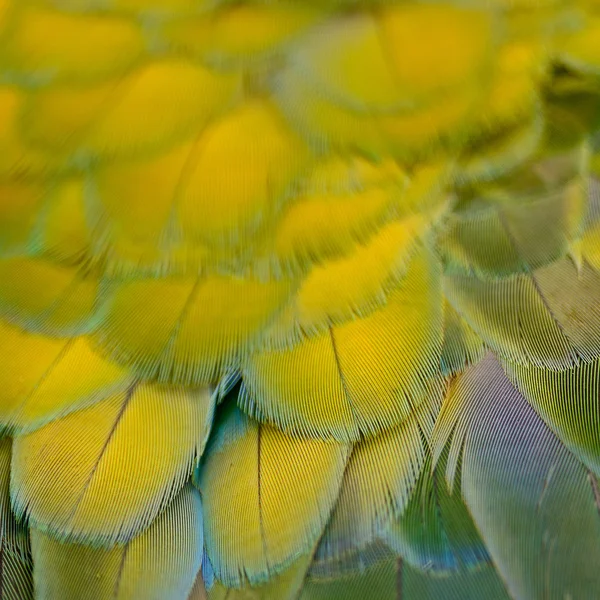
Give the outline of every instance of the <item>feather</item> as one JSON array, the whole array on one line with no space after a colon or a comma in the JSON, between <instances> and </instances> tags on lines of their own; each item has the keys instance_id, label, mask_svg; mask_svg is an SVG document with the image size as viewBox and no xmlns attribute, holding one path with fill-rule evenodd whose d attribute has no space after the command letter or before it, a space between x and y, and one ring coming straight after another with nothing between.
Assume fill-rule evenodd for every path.
<instances>
[{"instance_id":1,"label":"feather","mask_svg":"<svg viewBox=\"0 0 600 600\"><path fill-rule=\"evenodd\" d=\"M56 418L61 417L74 410L85 407L112 394L123 392L133 384L133 379L127 371L106 360L94 351L87 337L69 338L50 338L21 330L4 322L0 322L0 358L4 367L0 372L0 421L3 425L20 433L37 428Z\"/></svg>"},{"instance_id":2,"label":"feather","mask_svg":"<svg viewBox=\"0 0 600 600\"><path fill-rule=\"evenodd\" d=\"M164 509L185 483L202 452L212 420L214 401L206 390L188 390L148 384L139 384L122 393L112 395L90 407L72 413L33 432L16 438L14 445L11 481L11 496L16 515L28 516L33 526L59 539L109 547L117 542L124 543L148 527L156 516Z\"/></svg>"},{"instance_id":3,"label":"feather","mask_svg":"<svg viewBox=\"0 0 600 600\"><path fill-rule=\"evenodd\" d=\"M97 158L136 157L149 156L175 143L191 139L224 104L238 92L239 80L235 74L221 74L174 58L160 61L146 62L125 77L87 87L56 86L30 94L22 111L23 134L34 147L49 153L55 151L84 163Z\"/></svg>"},{"instance_id":4,"label":"feather","mask_svg":"<svg viewBox=\"0 0 600 600\"><path fill-rule=\"evenodd\" d=\"M446 273L450 275L475 275L481 279L498 279L517 273L528 273L564 257L577 237L581 222L577 217L583 191L580 178L576 174L560 188L549 192L545 185L536 193L529 191L525 194L517 196L502 187L485 190L466 205L465 210L457 210L449 216L444 224L444 231L438 238L439 250L444 259Z\"/></svg>"},{"instance_id":5,"label":"feather","mask_svg":"<svg viewBox=\"0 0 600 600\"><path fill-rule=\"evenodd\" d=\"M322 15L317 4L306 6L288 2L282 2L268 7L254 4L225 5L213 12L195 17L167 21L161 29L159 34L172 50L189 56L229 67L255 63L273 55L280 55L300 35Z\"/></svg>"},{"instance_id":6,"label":"feather","mask_svg":"<svg viewBox=\"0 0 600 600\"><path fill-rule=\"evenodd\" d=\"M200 138L183 175L178 196L177 212L184 233L209 245L243 244L271 218L276 214L292 183L310 164L311 157L307 147L287 125L275 106L267 102L249 101L231 111L227 116L208 127Z\"/></svg>"},{"instance_id":7,"label":"feather","mask_svg":"<svg viewBox=\"0 0 600 600\"><path fill-rule=\"evenodd\" d=\"M44 185L39 182L11 181L0 183L0 257L11 253L25 250L29 237L34 226L46 195Z\"/></svg>"},{"instance_id":8,"label":"feather","mask_svg":"<svg viewBox=\"0 0 600 600\"><path fill-rule=\"evenodd\" d=\"M141 30L130 20L98 14L76 15L41 7L31 6L19 11L18 21L14 23L9 34L4 37L0 63L0 68L11 72L27 84L68 83L98 80L124 73L143 55L144 42Z\"/></svg>"},{"instance_id":9,"label":"feather","mask_svg":"<svg viewBox=\"0 0 600 600\"><path fill-rule=\"evenodd\" d=\"M391 293L382 309L362 319L356 319L341 326L330 326L326 332L306 339L290 349L275 349L252 353L241 365L246 391L240 397L242 408L251 414L275 423L286 431L335 438L341 441L357 440L360 434L371 435L401 422L426 396L428 381L438 373L441 348L442 299L439 290L439 267L428 252L423 252L412 261L407 275L396 290Z\"/></svg>"},{"instance_id":10,"label":"feather","mask_svg":"<svg viewBox=\"0 0 600 600\"><path fill-rule=\"evenodd\" d=\"M33 527L31 531L36 597L42 600L136 600L177 600L186 597L192 588L202 555L202 509L199 493L190 485L186 485L175 497L165 511L161 513L148 529L123 545L118 545L108 549L63 542Z\"/></svg>"},{"instance_id":11,"label":"feather","mask_svg":"<svg viewBox=\"0 0 600 600\"><path fill-rule=\"evenodd\" d=\"M406 421L392 429L358 443L354 448L345 471L339 497L326 529L319 543L315 558L322 570L332 561L334 566L337 558L365 548L388 529L394 516L401 514L407 504L425 461L425 449L417 419L411 416Z\"/></svg>"},{"instance_id":12,"label":"feather","mask_svg":"<svg viewBox=\"0 0 600 600\"><path fill-rule=\"evenodd\" d=\"M217 275L204 277L188 278L174 277L115 280L108 283L104 292L104 302L101 308L102 322L94 338L100 349L119 363L132 368L143 378L157 378L161 381L194 386L213 382L226 371L238 366L240 356L259 343L265 329L282 309L291 292L293 282L272 280L264 282L254 278L238 278Z\"/></svg>"},{"instance_id":13,"label":"feather","mask_svg":"<svg viewBox=\"0 0 600 600\"><path fill-rule=\"evenodd\" d=\"M33 600L33 568L28 531L24 525L16 520L10 504L10 471L12 442L10 438L2 438L0 442L0 596L7 600Z\"/></svg>"},{"instance_id":14,"label":"feather","mask_svg":"<svg viewBox=\"0 0 600 600\"><path fill-rule=\"evenodd\" d=\"M279 600L297 600L306 582L306 573L312 555L308 554L295 561L292 565L281 574L272 576L266 584L252 587L248 586L241 588L228 588L217 582L208 592L207 600L270 600L275 598Z\"/></svg>"},{"instance_id":15,"label":"feather","mask_svg":"<svg viewBox=\"0 0 600 600\"><path fill-rule=\"evenodd\" d=\"M442 372L446 375L450 375L458 373L471 364L478 362L485 355L485 347L483 341L457 313L446 300L444 314L444 339L441 358L441 362Z\"/></svg>"},{"instance_id":16,"label":"feather","mask_svg":"<svg viewBox=\"0 0 600 600\"><path fill-rule=\"evenodd\" d=\"M447 474L451 482L455 477L457 460L461 461L459 486L466 505L493 561L512 595L516 597L539 597L545 594L552 597L584 597L600 585L597 566L600 555L600 529L598 481L556 438L507 378L495 357L489 356L458 377L445 399L434 439L435 452L438 457L451 434Z\"/></svg>"},{"instance_id":17,"label":"feather","mask_svg":"<svg viewBox=\"0 0 600 600\"><path fill-rule=\"evenodd\" d=\"M403 558L406 563L433 575L472 570L485 566L490 560L487 550L477 531L468 511L456 489L450 494L445 484L444 478L447 455L446 451L432 470L430 456L421 471L419 479L407 507L382 537L394 552Z\"/></svg>"},{"instance_id":18,"label":"feather","mask_svg":"<svg viewBox=\"0 0 600 600\"><path fill-rule=\"evenodd\" d=\"M599 360L587 363L583 363L572 368L558 371L544 369L531 365L526 367L508 362L502 363L507 375L548 426L557 436L596 476L600 476L600 413L598 406L600 395L600 385Z\"/></svg>"},{"instance_id":19,"label":"feather","mask_svg":"<svg viewBox=\"0 0 600 600\"><path fill-rule=\"evenodd\" d=\"M428 443L439 408L439 403L443 388L439 381L433 381L424 402L401 424L376 436L363 439L354 446L346 468L338 499L326 529L319 542L311 568L311 575L318 573L321 578L336 574L341 564L351 559L368 564L378 558L379 550L376 546L407 508L415 487L427 463L429 454Z\"/></svg>"},{"instance_id":20,"label":"feather","mask_svg":"<svg viewBox=\"0 0 600 600\"><path fill-rule=\"evenodd\" d=\"M444 598L450 600L509 600L510 596L505 590L501 580L492 566L485 566L478 570L467 570L443 576L435 575L416 569L401 558L395 558L381 561L365 570L356 571L347 576L334 579L308 580L298 600L363 600L367 598L378 598L393 600L421 600L425 598Z\"/></svg>"},{"instance_id":21,"label":"feather","mask_svg":"<svg viewBox=\"0 0 600 600\"><path fill-rule=\"evenodd\" d=\"M383 226L365 245L358 246L345 257L325 263L312 269L302 281L290 303L271 327L270 336L278 343L280 338L284 340L298 338L298 332L308 335L318 332L326 332L331 325L340 325L358 316L365 316L384 305L388 298L402 283L413 255L419 251L419 238L424 237L430 226L425 215L415 215Z\"/></svg>"},{"instance_id":22,"label":"feather","mask_svg":"<svg viewBox=\"0 0 600 600\"><path fill-rule=\"evenodd\" d=\"M271 576L284 570L298 558L311 552L326 524L338 494L348 454L347 447L334 442L290 437L271 427L253 422L234 406L226 408L209 447L199 473L197 485L202 494L205 520L205 541L208 555L217 578L229 587L242 587L247 580L251 585L264 584Z\"/></svg>"},{"instance_id":23,"label":"feather","mask_svg":"<svg viewBox=\"0 0 600 600\"><path fill-rule=\"evenodd\" d=\"M0 258L0 314L26 328L52 335L71 335L88 332L92 327L96 306L96 299L98 291L98 278L95 273L87 272L81 268L55 264L49 261L25 257Z\"/></svg>"},{"instance_id":24,"label":"feather","mask_svg":"<svg viewBox=\"0 0 600 600\"><path fill-rule=\"evenodd\" d=\"M586 265L580 275L572 262L565 258L526 275L519 275L496 281L485 281L472 277L445 277L444 288L448 299L455 309L492 349L506 359L522 364L530 364L553 369L570 367L582 360L586 361L593 360L600 352L600 314L596 301L600 293L600 275Z\"/></svg>"}]
</instances>

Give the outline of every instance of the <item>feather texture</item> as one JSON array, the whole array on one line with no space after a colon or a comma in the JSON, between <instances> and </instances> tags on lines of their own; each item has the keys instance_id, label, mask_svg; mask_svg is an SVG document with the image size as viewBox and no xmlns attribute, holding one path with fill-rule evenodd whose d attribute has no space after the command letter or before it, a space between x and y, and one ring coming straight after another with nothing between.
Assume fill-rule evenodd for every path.
<instances>
[{"instance_id":1,"label":"feather texture","mask_svg":"<svg viewBox=\"0 0 600 600\"><path fill-rule=\"evenodd\" d=\"M271 427L254 422L234 408L228 408L218 435L209 446L197 483L203 498L206 520L206 540L207 552L218 579L233 587L240 587L246 580L253 584L263 583L273 574L280 572L301 556L309 553L322 533L339 491L348 453L347 447L331 442L290 437ZM286 462L279 461L285 455Z\"/></svg>"},{"instance_id":2,"label":"feather texture","mask_svg":"<svg viewBox=\"0 0 600 600\"><path fill-rule=\"evenodd\" d=\"M163 600L186 598L192 588L202 555L202 514L199 493L189 484L179 492L167 509L158 517L148 529L123 545L116 545L109 549L62 542L35 528L31 530L32 548L35 564L35 582L37 597L47 600L61 599L118 600L132 599Z\"/></svg>"},{"instance_id":3,"label":"feather texture","mask_svg":"<svg viewBox=\"0 0 600 600\"><path fill-rule=\"evenodd\" d=\"M546 593L584 597L599 585L596 565L600 551L600 521L598 511L598 484L595 477L563 446L509 381L496 359L490 355L459 377L444 403L438 424L436 450L437 456L450 433L451 439L447 475L460 490L494 562L512 594L518 597L537 597ZM456 460L461 460L460 481L455 482ZM571 544L575 535L578 542L575 547Z\"/></svg>"},{"instance_id":4,"label":"feather texture","mask_svg":"<svg viewBox=\"0 0 600 600\"><path fill-rule=\"evenodd\" d=\"M597 0L403 0L239 0L0 0L0 435L0 479L0 598L25 599L299 600L589 598L600 588L598 391L600 351L600 97L599 6Z\"/></svg>"},{"instance_id":5,"label":"feather texture","mask_svg":"<svg viewBox=\"0 0 600 600\"><path fill-rule=\"evenodd\" d=\"M59 538L107 546L128 541L151 524L152 520L169 504L191 474L195 462L202 453L212 419L214 404L207 391L181 390L174 388L146 384L133 386L124 392L112 395L90 407L74 412L35 431L17 438L14 445L11 481L11 495L16 514L28 517L37 528Z\"/></svg>"}]
</instances>

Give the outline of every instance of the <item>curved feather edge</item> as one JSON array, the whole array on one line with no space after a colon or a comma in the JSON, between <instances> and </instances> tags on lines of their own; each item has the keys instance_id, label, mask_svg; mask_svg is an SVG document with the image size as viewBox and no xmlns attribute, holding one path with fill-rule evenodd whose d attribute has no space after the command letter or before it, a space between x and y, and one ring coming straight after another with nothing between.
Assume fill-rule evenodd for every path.
<instances>
[{"instance_id":1,"label":"curved feather edge","mask_svg":"<svg viewBox=\"0 0 600 600\"><path fill-rule=\"evenodd\" d=\"M203 534L202 525L202 507L199 494L190 484L183 488L166 509L145 532L130 540L127 544L104 548L62 542L34 528L31 531L36 597L42 600L95 600L177 600L187 597L191 590L202 559Z\"/></svg>"},{"instance_id":2,"label":"curved feather edge","mask_svg":"<svg viewBox=\"0 0 600 600\"><path fill-rule=\"evenodd\" d=\"M339 492L348 455L348 446L316 439L304 439L288 436L269 426L252 421L233 405L225 406L217 423L195 483L203 495L206 549L216 577L227 586L239 588L247 584L260 585L284 570L301 556L311 553L328 520Z\"/></svg>"},{"instance_id":3,"label":"curved feather edge","mask_svg":"<svg viewBox=\"0 0 600 600\"><path fill-rule=\"evenodd\" d=\"M170 502L189 478L203 451L212 421L215 400L207 390L182 389L152 384L139 384L84 409L72 413L30 433L17 437L14 443L11 479L11 495L14 511L21 517L28 517L32 526L59 539L108 547L118 543L125 543L145 529Z\"/></svg>"},{"instance_id":4,"label":"curved feather edge","mask_svg":"<svg viewBox=\"0 0 600 600\"><path fill-rule=\"evenodd\" d=\"M448 439L450 446L446 476L459 487L465 503L493 561L511 594L516 597L539 597L545 595L561 597L589 597L589 591L598 589L600 578L597 566L600 555L600 497L597 479L554 435L509 380L495 357L489 353L482 361L456 378L444 402L434 436L434 456L438 459ZM460 461L460 483L454 481Z\"/></svg>"}]
</instances>

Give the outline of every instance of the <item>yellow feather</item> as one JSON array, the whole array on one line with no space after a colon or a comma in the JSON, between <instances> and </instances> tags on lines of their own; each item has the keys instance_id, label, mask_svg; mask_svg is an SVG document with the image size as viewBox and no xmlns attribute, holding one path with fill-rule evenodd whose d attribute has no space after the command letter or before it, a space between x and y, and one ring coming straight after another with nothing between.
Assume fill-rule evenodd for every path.
<instances>
[{"instance_id":1,"label":"yellow feather","mask_svg":"<svg viewBox=\"0 0 600 600\"><path fill-rule=\"evenodd\" d=\"M274 599L281 600L296 600L304 587L312 556L309 554L298 559L287 569L278 575L273 575L266 584L257 586L247 586L243 588L228 588L216 581L207 594L207 600L270 600ZM190 598L187 600L204 600L203 596L198 598Z\"/></svg>"},{"instance_id":2,"label":"yellow feather","mask_svg":"<svg viewBox=\"0 0 600 600\"><path fill-rule=\"evenodd\" d=\"M104 15L71 15L57 11L34 7L29 7L20 11L17 23L13 24L10 34L3 40L2 57L2 67L21 74L25 81L43 84L60 80L78 82L102 78L122 73L142 55L144 44L141 29L131 21Z\"/></svg>"},{"instance_id":3,"label":"yellow feather","mask_svg":"<svg viewBox=\"0 0 600 600\"><path fill-rule=\"evenodd\" d=\"M129 600L135 598L146 600L162 600L173 597L185 599L192 587L202 556L202 530L201 503L197 492L190 486L185 486L147 530L125 544L108 549L62 542L35 528L31 529L32 546L35 568L34 574L37 597L48 600L100 600L111 598L115 600Z\"/></svg>"},{"instance_id":4,"label":"yellow feather","mask_svg":"<svg viewBox=\"0 0 600 600\"><path fill-rule=\"evenodd\" d=\"M28 147L25 137L25 132L19 130L19 121L27 101L25 94L13 86L0 86L0 175L3 179L8 176L38 175L61 171L66 168L61 160L61 156L57 154L51 155L42 151Z\"/></svg>"},{"instance_id":5,"label":"yellow feather","mask_svg":"<svg viewBox=\"0 0 600 600\"><path fill-rule=\"evenodd\" d=\"M194 137L198 130L237 93L240 78L235 74L222 74L179 60L165 60L144 64L124 78L89 88L58 87L32 95L25 109L23 131L28 138L44 148L78 153L78 160L87 157L144 156Z\"/></svg>"},{"instance_id":6,"label":"yellow feather","mask_svg":"<svg viewBox=\"0 0 600 600\"><path fill-rule=\"evenodd\" d=\"M32 562L28 532L24 525L16 521L11 507L9 490L10 482L10 471L12 442L10 438L2 438L0 444L0 587L2 598L8 600L33 600Z\"/></svg>"},{"instance_id":7,"label":"yellow feather","mask_svg":"<svg viewBox=\"0 0 600 600\"><path fill-rule=\"evenodd\" d=\"M228 414L226 422L221 425L220 433L209 448L199 476L198 486L203 498L205 521L206 548L217 577L228 586L239 587L247 580L254 585L265 582L270 576L287 568L294 560L311 551L326 523L338 493L348 452L345 446L330 442L290 437L271 427L257 424L235 410Z\"/></svg>"},{"instance_id":8,"label":"yellow feather","mask_svg":"<svg viewBox=\"0 0 600 600\"><path fill-rule=\"evenodd\" d=\"M306 180L301 182L302 192L284 212L271 235L267 236L259 248L259 261L265 255L264 260L275 273L304 273L314 264L321 264L325 259L341 256L351 251L357 242L365 242L384 224L395 216L403 202L408 181L407 175L392 161L376 165L356 157L345 161L337 156L322 165L317 166Z\"/></svg>"},{"instance_id":9,"label":"yellow feather","mask_svg":"<svg viewBox=\"0 0 600 600\"><path fill-rule=\"evenodd\" d=\"M185 390L148 384L135 386L124 392L68 415L33 432L16 438L14 448L11 494L16 512L21 515L28 515L32 524L56 537L109 546L117 542L126 542L146 528L171 500L189 477L194 463L202 453L212 419L213 401L206 390Z\"/></svg>"},{"instance_id":10,"label":"yellow feather","mask_svg":"<svg viewBox=\"0 0 600 600\"><path fill-rule=\"evenodd\" d=\"M25 332L2 321L0 325L0 356L4 367L0 372L0 423L20 431L34 429L53 419L88 405L113 393L127 389L133 382L127 371L107 361L93 351L87 338L56 339Z\"/></svg>"},{"instance_id":11,"label":"yellow feather","mask_svg":"<svg viewBox=\"0 0 600 600\"><path fill-rule=\"evenodd\" d=\"M340 326L332 326L324 333L303 340L290 348L266 350L253 353L242 362L242 370L247 393L242 396L242 407L276 424L287 432L299 432L335 438L345 441L358 439L360 435L371 435L400 422L421 402L426 392L427 381L438 372L441 348L442 322L442 302L438 265L429 252L422 252L414 258L406 276L395 290L391 292L382 308L367 317L354 320Z\"/></svg>"},{"instance_id":12,"label":"yellow feather","mask_svg":"<svg viewBox=\"0 0 600 600\"><path fill-rule=\"evenodd\" d=\"M335 572L336 560L355 551L363 551L388 529L393 519L402 513L407 504L425 461L426 448L417 417L414 413L399 425L378 435L359 442L354 448L344 474L343 482L335 508L315 555L315 567L321 573L329 571Z\"/></svg>"},{"instance_id":13,"label":"yellow feather","mask_svg":"<svg viewBox=\"0 0 600 600\"><path fill-rule=\"evenodd\" d=\"M204 131L184 173L178 203L178 214L183 231L194 238L213 244L230 244L246 240L262 226L277 210L292 182L306 166L310 156L306 147L288 127L276 109L268 103L250 100Z\"/></svg>"},{"instance_id":14,"label":"yellow feather","mask_svg":"<svg viewBox=\"0 0 600 600\"><path fill-rule=\"evenodd\" d=\"M12 180L0 184L0 254L22 250L26 247L30 235L35 224L45 196L44 184Z\"/></svg>"},{"instance_id":15,"label":"yellow feather","mask_svg":"<svg viewBox=\"0 0 600 600\"><path fill-rule=\"evenodd\" d=\"M256 59L257 55L275 53L281 45L293 39L320 16L315 6L304 6L292 3L279 3L267 7L259 5L226 5L216 11L198 17L173 20L166 23L161 32L167 41L173 48L186 53L213 61L236 64L240 59Z\"/></svg>"},{"instance_id":16,"label":"yellow feather","mask_svg":"<svg viewBox=\"0 0 600 600\"><path fill-rule=\"evenodd\" d=\"M34 329L56 334L71 334L88 330L95 312L98 281L94 275L83 272L77 267L60 266L47 261L23 257L0 259L0 310L3 315Z\"/></svg>"},{"instance_id":17,"label":"yellow feather","mask_svg":"<svg viewBox=\"0 0 600 600\"><path fill-rule=\"evenodd\" d=\"M366 315L385 303L387 296L397 288L406 272L411 256L415 252L418 240L432 224L424 215L416 215L400 221L395 221L385 226L364 246L358 246L349 256L315 267L302 282L292 301L293 305L273 327L274 335L278 337L294 330L310 333L326 329L332 324L342 324L358 315Z\"/></svg>"},{"instance_id":18,"label":"yellow feather","mask_svg":"<svg viewBox=\"0 0 600 600\"><path fill-rule=\"evenodd\" d=\"M439 94L443 97L448 90L458 86L475 85L483 80L489 67L494 37L492 33L493 18L489 12L459 8L447 3L404 4L384 9L380 20L385 47L394 70L395 84L410 98L416 101ZM426 30L428 44L422 44L422 35ZM409 54L414 60L406 60Z\"/></svg>"},{"instance_id":19,"label":"yellow feather","mask_svg":"<svg viewBox=\"0 0 600 600\"><path fill-rule=\"evenodd\" d=\"M289 297L291 285L289 281L272 281L263 283L255 279L214 276L194 280L173 278L159 279L141 279L117 284L108 295L105 318L96 337L101 347L105 349L118 361L133 366L142 376L195 385L214 381L229 367L236 366L244 353L259 342L264 328L270 323Z\"/></svg>"}]
</instances>

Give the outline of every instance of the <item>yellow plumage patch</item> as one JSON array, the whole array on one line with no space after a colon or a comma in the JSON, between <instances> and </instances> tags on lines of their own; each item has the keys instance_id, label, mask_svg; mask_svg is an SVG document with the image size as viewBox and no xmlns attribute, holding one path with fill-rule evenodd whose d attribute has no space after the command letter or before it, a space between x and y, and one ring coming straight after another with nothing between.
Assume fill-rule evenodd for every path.
<instances>
[{"instance_id":1,"label":"yellow plumage patch","mask_svg":"<svg viewBox=\"0 0 600 600\"><path fill-rule=\"evenodd\" d=\"M310 552L322 532L338 493L347 457L347 448L333 442L292 438L271 427L255 423L234 410L228 416L213 444L207 451L207 455L197 484L203 496L207 553L219 579L231 587L239 587L247 580L253 584L264 582L273 574L280 572L301 556Z\"/></svg>"},{"instance_id":2,"label":"yellow plumage patch","mask_svg":"<svg viewBox=\"0 0 600 600\"><path fill-rule=\"evenodd\" d=\"M242 370L246 391L242 400L244 408L258 414L288 431L320 436L332 436L340 440L356 440L361 435L374 434L401 421L421 402L426 392L426 382L438 371L441 347L442 300L439 287L439 268L426 251L414 259L405 278L389 295L382 308L365 318L353 320L339 326L331 326L323 333L301 340L293 347L255 352L243 361Z\"/></svg>"},{"instance_id":3,"label":"yellow plumage patch","mask_svg":"<svg viewBox=\"0 0 600 600\"><path fill-rule=\"evenodd\" d=\"M169 503L184 484L203 449L212 419L213 402L206 390L186 390L147 384L133 386L127 391L108 396L104 401L70 414L31 433L18 437L15 442L12 470L11 493L15 510L20 515L27 515L35 526L57 537L111 547L116 542L126 542L149 526L152 521Z\"/></svg>"},{"instance_id":4,"label":"yellow plumage patch","mask_svg":"<svg viewBox=\"0 0 600 600\"><path fill-rule=\"evenodd\" d=\"M0 356L4 367L0 372L0 420L3 425L20 431L34 429L55 418L104 398L112 393L127 389L132 383L132 379L126 371L107 361L93 351L87 338L55 339L24 332L3 322L0 326Z\"/></svg>"},{"instance_id":5,"label":"yellow plumage patch","mask_svg":"<svg viewBox=\"0 0 600 600\"><path fill-rule=\"evenodd\" d=\"M191 588L200 565L203 544L201 508L201 502L197 492L190 486L186 486L147 530L125 544L108 549L61 542L35 528L31 531L33 556L35 563L35 587L41 597L50 599L69 598L74 599L103 600L109 597L115 600L127 600L131 598L143 598L149 600L163 600L166 596L176 594L178 598L186 598Z\"/></svg>"},{"instance_id":6,"label":"yellow plumage patch","mask_svg":"<svg viewBox=\"0 0 600 600\"><path fill-rule=\"evenodd\" d=\"M0 431L15 438L0 440L0 597L30 600L32 556L37 596L53 600L85 598L347 600L399 596L429 598L583 597L598 586L597 364L600 359L600 236L597 190L599 104L598 1L528 0L445 1L333 0L299 2L196 0L0 0ZM462 486L451 495L441 485L443 475Z\"/></svg>"}]
</instances>

